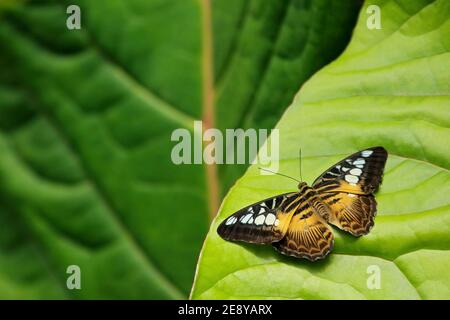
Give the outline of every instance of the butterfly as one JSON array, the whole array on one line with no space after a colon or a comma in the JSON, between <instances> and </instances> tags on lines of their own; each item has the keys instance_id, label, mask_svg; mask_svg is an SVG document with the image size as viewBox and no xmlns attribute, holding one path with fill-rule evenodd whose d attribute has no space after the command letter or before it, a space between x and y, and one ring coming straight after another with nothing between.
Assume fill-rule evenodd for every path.
<instances>
[{"instance_id":1,"label":"butterfly","mask_svg":"<svg viewBox=\"0 0 450 320\"><path fill-rule=\"evenodd\" d=\"M378 188L382 181L382 177L387 157L387 151L381 146L366 149L351 155L329 168L313 182L312 186L308 186L305 182L299 182L298 191L281 194L258 202L243 208L225 219L218 227L217 232L225 240L262 244L271 244L276 249L283 254L313 261L326 257L332 249L334 244L334 238L330 224L335 226L357 237L367 234L373 228L377 204L373 194Z\"/></svg>"}]
</instances>

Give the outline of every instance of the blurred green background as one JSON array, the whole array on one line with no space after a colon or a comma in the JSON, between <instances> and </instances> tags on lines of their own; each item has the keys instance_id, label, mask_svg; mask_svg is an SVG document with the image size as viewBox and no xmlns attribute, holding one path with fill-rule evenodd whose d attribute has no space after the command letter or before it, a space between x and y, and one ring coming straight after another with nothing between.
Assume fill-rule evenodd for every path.
<instances>
[{"instance_id":1,"label":"blurred green background","mask_svg":"<svg viewBox=\"0 0 450 320\"><path fill-rule=\"evenodd\" d=\"M0 1L0 298L170 299L187 297L192 284L198 256L211 219L216 213L222 197L245 170L245 165L209 166L172 164L170 154L174 143L170 141L171 132L178 127L192 130L194 120L204 120L206 126L220 128L272 128L304 82L315 72L338 56L350 39L361 2L330 0L180 0ZM66 7L75 3L81 8L81 30L68 30ZM66 285L68 265L78 265L81 269L81 290L68 290Z\"/></svg>"}]
</instances>

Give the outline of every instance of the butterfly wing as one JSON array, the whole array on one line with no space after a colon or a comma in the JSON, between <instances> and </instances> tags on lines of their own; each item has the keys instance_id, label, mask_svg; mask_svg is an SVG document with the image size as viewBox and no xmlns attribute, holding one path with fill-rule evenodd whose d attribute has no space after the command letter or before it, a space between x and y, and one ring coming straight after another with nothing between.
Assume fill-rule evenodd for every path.
<instances>
[{"instance_id":1,"label":"butterfly wing","mask_svg":"<svg viewBox=\"0 0 450 320\"><path fill-rule=\"evenodd\" d=\"M377 190L382 180L382 176L387 157L387 151L382 147L373 147L355 153L339 162L328 169L314 181L313 186L316 190L323 192L340 190L358 194L370 194Z\"/></svg>"},{"instance_id":2,"label":"butterfly wing","mask_svg":"<svg viewBox=\"0 0 450 320\"><path fill-rule=\"evenodd\" d=\"M282 239L286 233L290 221L295 211L299 204L298 192L291 192L266 199L246 207L236 212L224 220L219 226L217 230L218 234L225 240L240 241L262 244L268 244Z\"/></svg>"},{"instance_id":3,"label":"butterfly wing","mask_svg":"<svg viewBox=\"0 0 450 320\"><path fill-rule=\"evenodd\" d=\"M374 219L376 215L376 201L373 195L363 195L341 192L336 192L334 193L327 193L322 196L323 201L330 207L331 211L328 222L343 230L348 232L355 236L359 236L367 234L374 225Z\"/></svg>"},{"instance_id":4,"label":"butterfly wing","mask_svg":"<svg viewBox=\"0 0 450 320\"><path fill-rule=\"evenodd\" d=\"M382 147L374 147L357 152L336 164L324 172L313 184L313 188L320 194L322 199L329 207L331 212L327 221L332 224L350 233L355 236L360 236L368 233L374 224L374 218L376 214L376 201L372 193L376 191L382 180L383 171L387 158L387 151Z\"/></svg>"},{"instance_id":5,"label":"butterfly wing","mask_svg":"<svg viewBox=\"0 0 450 320\"><path fill-rule=\"evenodd\" d=\"M317 199L312 199L308 201L304 201L292 218L285 236L281 241L272 244L275 248L283 254L300 258L305 258L311 261L322 259L327 256L332 249L334 244L334 237L331 229L323 217L328 217L329 209L321 202Z\"/></svg>"}]
</instances>

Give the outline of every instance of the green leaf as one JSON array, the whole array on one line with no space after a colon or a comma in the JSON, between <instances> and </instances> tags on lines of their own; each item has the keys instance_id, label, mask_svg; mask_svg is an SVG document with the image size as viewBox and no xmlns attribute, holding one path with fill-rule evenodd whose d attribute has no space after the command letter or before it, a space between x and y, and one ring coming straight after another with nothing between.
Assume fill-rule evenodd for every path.
<instances>
[{"instance_id":1,"label":"green leaf","mask_svg":"<svg viewBox=\"0 0 450 320\"><path fill-rule=\"evenodd\" d=\"M232 184L235 175L227 172L228 182L218 181L213 169L200 165L175 166L170 159L172 146L171 133L178 128L192 129L194 119L217 120L206 124L222 128L241 126L272 126L292 99L295 92L311 74L338 55L346 44L355 21L358 7L352 3L317 1L213 0L210 13L210 1L186 0L83 0L75 1L39 0L33 1L12 1L14 8L2 13L0 24L0 193L0 298L186 298L191 286L197 257L209 223L209 216L215 213L219 186ZM81 30L66 29L66 9L69 4L78 4L81 9ZM82 290L66 290L67 266L80 265ZM215 100L209 100L211 93L215 93Z\"/></svg>"},{"instance_id":2,"label":"green leaf","mask_svg":"<svg viewBox=\"0 0 450 320\"><path fill-rule=\"evenodd\" d=\"M231 128L272 128L279 119L304 81L321 67L334 59L343 49L351 35L350 31L354 26L359 5L352 1L328 1L324 0L306 1L302 0L288 1L215 1L218 14L223 12L222 6L233 6L237 3L246 3L247 9L241 23L241 30L235 37L234 43L235 49L228 58L227 70L216 66L216 113L217 125L220 129ZM242 175L248 165L220 165L219 174L223 193L226 193L238 177ZM219 30L215 45L216 52L222 52L222 41ZM217 17L216 21L220 21L226 17ZM224 29L217 25L216 30Z\"/></svg>"},{"instance_id":3,"label":"green leaf","mask_svg":"<svg viewBox=\"0 0 450 320\"><path fill-rule=\"evenodd\" d=\"M216 228L223 219L243 206L273 195L294 190L296 185L283 177L259 175L257 168L252 166L227 195L217 218L212 225L202 252L192 293L194 299L242 298L335 299L450 299L450 293L450 182L450 110L450 4L447 0L427 1L371 1L362 8L357 26L349 46L339 58L316 74L304 86L279 122L281 157L279 172L298 177L298 147L302 148L303 179L309 183L328 167L349 154L370 146L382 145L390 152L382 186L376 195L378 211L374 227L368 236L356 238L334 229L336 238L334 251L324 260L314 263L280 255L269 246L259 246L227 242L217 235ZM378 4L381 9L382 29L369 30L366 24L368 4ZM367 285L373 268L379 268L382 286L377 290Z\"/></svg>"}]
</instances>

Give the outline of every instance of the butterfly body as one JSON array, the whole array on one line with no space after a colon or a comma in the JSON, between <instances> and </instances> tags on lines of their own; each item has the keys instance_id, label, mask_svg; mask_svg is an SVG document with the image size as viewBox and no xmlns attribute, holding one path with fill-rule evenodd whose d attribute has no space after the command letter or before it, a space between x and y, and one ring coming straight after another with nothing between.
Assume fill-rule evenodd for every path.
<instances>
[{"instance_id":1,"label":"butterfly body","mask_svg":"<svg viewBox=\"0 0 450 320\"><path fill-rule=\"evenodd\" d=\"M373 147L356 153L339 162L327 170L309 186L304 182L299 183L297 192L286 193L269 198L246 207L231 215L220 224L217 231L224 240L239 241L261 244L271 244L283 254L307 259L312 261L324 258L332 250L334 243L334 238L330 224L350 233L355 236L359 236L367 234L373 226L376 213L376 202L373 194L381 183L382 175L387 157L387 151L381 147Z\"/></svg>"}]
</instances>

